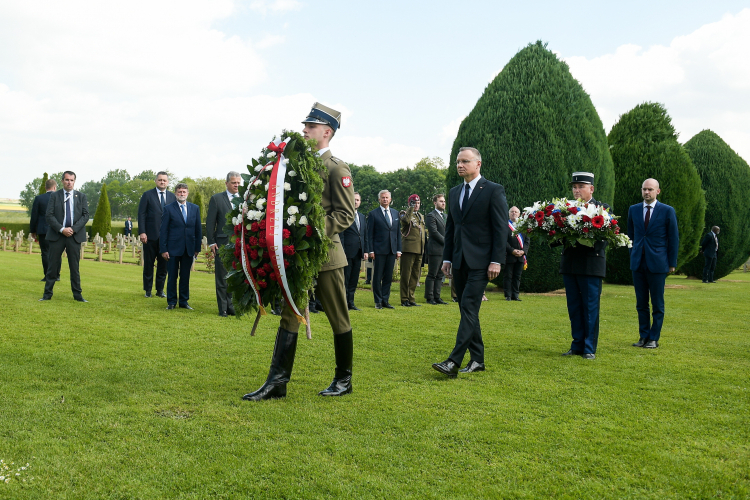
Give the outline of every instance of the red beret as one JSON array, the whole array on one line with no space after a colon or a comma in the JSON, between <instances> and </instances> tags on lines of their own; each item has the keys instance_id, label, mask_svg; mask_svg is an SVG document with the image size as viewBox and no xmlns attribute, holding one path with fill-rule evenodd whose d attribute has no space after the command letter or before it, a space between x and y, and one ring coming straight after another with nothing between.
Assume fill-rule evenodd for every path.
<instances>
[{"instance_id":1,"label":"red beret","mask_svg":"<svg viewBox=\"0 0 750 500\"><path fill-rule=\"evenodd\" d=\"M409 195L408 202L411 203L414 201L419 201L420 199L418 195L416 194L414 194L410 196Z\"/></svg>"}]
</instances>

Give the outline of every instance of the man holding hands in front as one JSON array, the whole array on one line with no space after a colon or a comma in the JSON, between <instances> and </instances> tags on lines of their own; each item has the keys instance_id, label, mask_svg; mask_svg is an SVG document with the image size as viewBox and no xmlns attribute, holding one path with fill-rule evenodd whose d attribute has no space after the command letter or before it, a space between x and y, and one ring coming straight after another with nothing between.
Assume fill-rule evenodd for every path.
<instances>
[{"instance_id":1,"label":"man holding hands in front","mask_svg":"<svg viewBox=\"0 0 750 500\"><path fill-rule=\"evenodd\" d=\"M497 278L505 261L508 232L508 209L503 186L489 181L479 174L482 163L480 151L471 147L461 147L456 160L458 173L463 179L463 183L451 189L449 193L450 210L447 218L442 272L454 279L461 316L455 346L447 360L432 365L434 369L455 379L467 349L470 353L470 361L461 372L466 373L485 370L484 357L484 348L478 314L484 292L489 281Z\"/></svg>"},{"instance_id":2,"label":"man holding hands in front","mask_svg":"<svg viewBox=\"0 0 750 500\"><path fill-rule=\"evenodd\" d=\"M206 222L206 231L207 243L214 256L215 276L215 284L219 317L235 316L231 297L227 293L226 271L218 251L219 246L227 245L232 228L227 231L227 224L226 215L233 210L232 201L238 194L238 190L242 180L241 175L235 171L230 171L226 177L226 190L212 196L209 203Z\"/></svg>"}]
</instances>

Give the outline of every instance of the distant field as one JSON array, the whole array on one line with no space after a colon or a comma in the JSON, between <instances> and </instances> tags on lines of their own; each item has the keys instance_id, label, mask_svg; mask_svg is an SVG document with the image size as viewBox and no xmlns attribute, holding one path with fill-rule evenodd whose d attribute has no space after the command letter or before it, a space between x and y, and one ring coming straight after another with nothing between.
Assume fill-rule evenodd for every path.
<instances>
[{"instance_id":1,"label":"distant field","mask_svg":"<svg viewBox=\"0 0 750 500\"><path fill-rule=\"evenodd\" d=\"M8 211L21 212L25 212L26 209L18 203L12 203L5 201L0 201L0 211Z\"/></svg>"}]
</instances>

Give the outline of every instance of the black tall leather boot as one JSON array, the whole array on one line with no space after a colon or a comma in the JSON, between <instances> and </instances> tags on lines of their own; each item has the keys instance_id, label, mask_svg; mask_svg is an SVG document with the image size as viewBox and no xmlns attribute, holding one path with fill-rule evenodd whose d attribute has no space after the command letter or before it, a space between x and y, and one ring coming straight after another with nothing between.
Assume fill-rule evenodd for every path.
<instances>
[{"instance_id":1,"label":"black tall leather boot","mask_svg":"<svg viewBox=\"0 0 750 500\"><path fill-rule=\"evenodd\" d=\"M278 330L269 373L266 381L262 387L251 393L244 395L242 399L250 401L256 401L286 397L286 386L290 379L295 357L298 333L279 328Z\"/></svg>"},{"instance_id":2,"label":"black tall leather boot","mask_svg":"<svg viewBox=\"0 0 750 500\"><path fill-rule=\"evenodd\" d=\"M334 341L336 365L335 376L329 387L318 394L322 396L342 396L352 392L352 386L351 382L352 374L353 346L352 330L345 333L334 335Z\"/></svg>"}]
</instances>

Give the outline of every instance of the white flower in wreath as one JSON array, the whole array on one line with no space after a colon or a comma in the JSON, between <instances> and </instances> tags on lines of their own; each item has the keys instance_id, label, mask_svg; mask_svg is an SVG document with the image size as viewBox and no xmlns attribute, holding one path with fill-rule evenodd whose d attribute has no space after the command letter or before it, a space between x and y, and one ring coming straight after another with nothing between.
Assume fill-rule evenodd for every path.
<instances>
[{"instance_id":1,"label":"white flower in wreath","mask_svg":"<svg viewBox=\"0 0 750 500\"><path fill-rule=\"evenodd\" d=\"M248 201L252 203L255 200L256 196L255 194L250 194L249 199L248 197Z\"/></svg>"},{"instance_id":2,"label":"white flower in wreath","mask_svg":"<svg viewBox=\"0 0 750 500\"><path fill-rule=\"evenodd\" d=\"M291 186L290 184L285 182L284 185L284 189L285 191L289 191L291 190Z\"/></svg>"},{"instance_id":3,"label":"white flower in wreath","mask_svg":"<svg viewBox=\"0 0 750 500\"><path fill-rule=\"evenodd\" d=\"M236 216L232 218L232 224L233 226L237 226L241 221L241 217L237 216Z\"/></svg>"},{"instance_id":4,"label":"white flower in wreath","mask_svg":"<svg viewBox=\"0 0 750 500\"><path fill-rule=\"evenodd\" d=\"M262 210L264 206L266 203L266 198L260 198L256 203L256 208L257 206L258 210Z\"/></svg>"},{"instance_id":5,"label":"white flower in wreath","mask_svg":"<svg viewBox=\"0 0 750 500\"><path fill-rule=\"evenodd\" d=\"M255 171L258 172L259 172L263 169L263 165L259 164L255 167Z\"/></svg>"},{"instance_id":6,"label":"white flower in wreath","mask_svg":"<svg viewBox=\"0 0 750 500\"><path fill-rule=\"evenodd\" d=\"M265 191L268 191L269 189L270 183L266 184L264 187Z\"/></svg>"},{"instance_id":7,"label":"white flower in wreath","mask_svg":"<svg viewBox=\"0 0 750 500\"><path fill-rule=\"evenodd\" d=\"M581 219L581 215L577 214L570 214L566 218L570 226L576 228L579 224Z\"/></svg>"},{"instance_id":8,"label":"white flower in wreath","mask_svg":"<svg viewBox=\"0 0 750 500\"><path fill-rule=\"evenodd\" d=\"M257 186L263 183L262 182L260 179L256 179L252 184L252 186Z\"/></svg>"},{"instance_id":9,"label":"white flower in wreath","mask_svg":"<svg viewBox=\"0 0 750 500\"><path fill-rule=\"evenodd\" d=\"M294 215L290 215L287 220L287 225L289 226L293 226L296 222L296 216Z\"/></svg>"},{"instance_id":10,"label":"white flower in wreath","mask_svg":"<svg viewBox=\"0 0 750 500\"><path fill-rule=\"evenodd\" d=\"M272 158L276 156L276 152L274 151L272 151L267 154L268 157Z\"/></svg>"},{"instance_id":11,"label":"white flower in wreath","mask_svg":"<svg viewBox=\"0 0 750 500\"><path fill-rule=\"evenodd\" d=\"M299 213L299 210L297 206L291 205L293 206L289 206L287 210L288 214L293 215Z\"/></svg>"},{"instance_id":12,"label":"white flower in wreath","mask_svg":"<svg viewBox=\"0 0 750 500\"><path fill-rule=\"evenodd\" d=\"M306 192L303 192L299 194L299 198L301 201L305 201L307 200L307 196Z\"/></svg>"},{"instance_id":13,"label":"white flower in wreath","mask_svg":"<svg viewBox=\"0 0 750 500\"><path fill-rule=\"evenodd\" d=\"M307 217L303 215L303 216L300 217L299 222L300 225L308 225L308 221Z\"/></svg>"},{"instance_id":14,"label":"white flower in wreath","mask_svg":"<svg viewBox=\"0 0 750 500\"><path fill-rule=\"evenodd\" d=\"M263 213L264 212L255 210L250 210L252 211L248 211L247 218L250 220L260 220L262 217Z\"/></svg>"},{"instance_id":15,"label":"white flower in wreath","mask_svg":"<svg viewBox=\"0 0 750 500\"><path fill-rule=\"evenodd\" d=\"M297 175L296 171L292 170L291 169L288 173L289 176L291 177L295 177Z\"/></svg>"}]
</instances>

